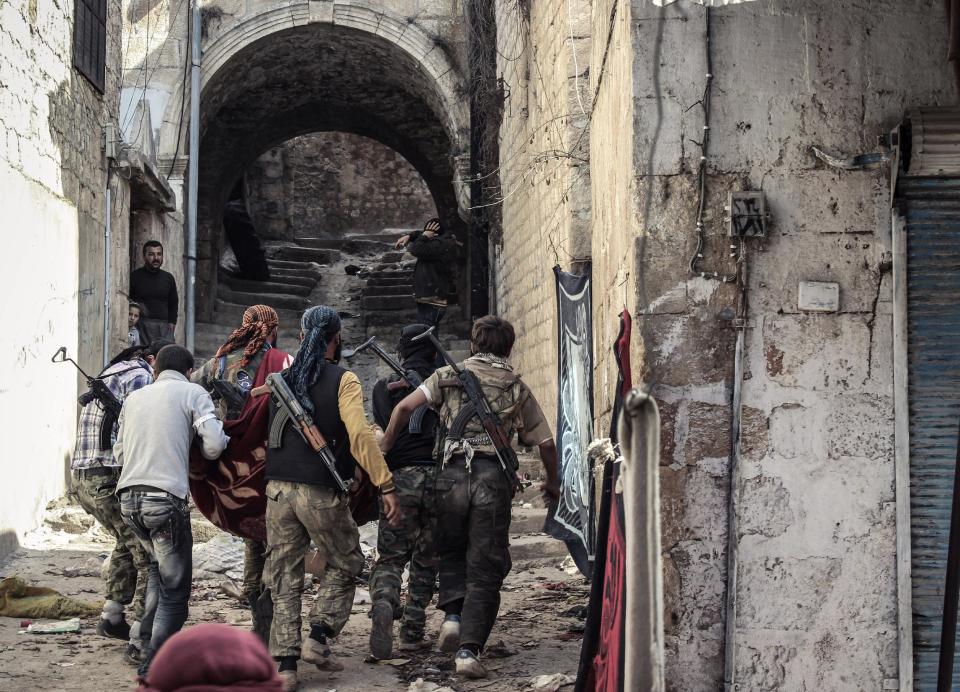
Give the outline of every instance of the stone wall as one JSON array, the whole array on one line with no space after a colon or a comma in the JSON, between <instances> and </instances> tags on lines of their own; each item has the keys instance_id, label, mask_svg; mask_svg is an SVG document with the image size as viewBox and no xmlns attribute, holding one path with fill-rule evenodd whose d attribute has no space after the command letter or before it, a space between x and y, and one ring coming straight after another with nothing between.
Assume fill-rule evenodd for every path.
<instances>
[{"instance_id":1,"label":"stone wall","mask_svg":"<svg viewBox=\"0 0 960 692\"><path fill-rule=\"evenodd\" d=\"M245 177L248 206L259 234L267 238L285 239L333 235L351 231L376 232L386 228L420 228L426 220L436 215L436 208L421 175L397 152L371 139L346 133L329 132L305 135L289 141L264 153L247 172Z\"/></svg>"},{"instance_id":2,"label":"stone wall","mask_svg":"<svg viewBox=\"0 0 960 692\"><path fill-rule=\"evenodd\" d=\"M590 168L587 162L590 48L589 4L578 0L554 0L532 3L502 0L497 3L498 71L503 80L506 97L501 135L500 170L481 173L499 176L502 195L503 238L491 245L493 311L514 323L518 331L513 360L541 403L553 428L556 415L556 299L552 267L559 265L567 271L578 270L590 253Z\"/></svg>"},{"instance_id":3,"label":"stone wall","mask_svg":"<svg viewBox=\"0 0 960 692\"><path fill-rule=\"evenodd\" d=\"M741 689L882 689L898 683L890 284L889 171L833 171L811 154L814 145L843 156L877 150L877 140L899 122L906 106L953 101L942 6L930 0L918 4L774 0L711 9L713 95L705 215L704 270L733 272L723 218L728 191L763 190L773 219L767 239L747 241L748 306L744 361L739 585L735 667ZM591 209L597 411L604 431L615 376L610 351L619 310L626 306L635 316L633 353L637 378L654 385L663 418L661 473L668 688L678 690L715 690L723 681L730 409L738 288L689 273L688 263L696 247L697 168L704 122L698 103L706 84L705 9L683 0L662 11L646 2L594 1L590 79L597 96L590 115ZM499 296L536 292L548 278L543 257L520 250L527 238L541 233L539 212L554 190L528 183L526 199L504 216L504 247L511 250L496 279ZM840 311L813 316L797 308L798 283L806 279L840 283ZM551 348L522 364L526 378L548 383L556 367ZM558 21L546 31L527 30L528 52L547 50L569 34ZM541 338L541 309L519 301L511 318Z\"/></svg>"},{"instance_id":4,"label":"stone wall","mask_svg":"<svg viewBox=\"0 0 960 692\"><path fill-rule=\"evenodd\" d=\"M7 329L0 338L0 356L4 382L0 395L0 416L9 432L4 450L12 465L0 492L0 555L13 547L23 533L37 525L46 503L64 491L76 422L78 381L71 366L50 364L50 357L62 345L89 370L98 371L102 363L106 162L101 151L101 123L117 120L120 49L120 1L108 2L106 93L102 97L72 66L73 32L73 3L7 2L0 4L0 72L3 76L0 103L0 187L4 192L4 219L9 229L7 246L0 263ZM123 179L111 180L112 203L110 351L121 345L126 332L127 205L130 195Z\"/></svg>"}]
</instances>

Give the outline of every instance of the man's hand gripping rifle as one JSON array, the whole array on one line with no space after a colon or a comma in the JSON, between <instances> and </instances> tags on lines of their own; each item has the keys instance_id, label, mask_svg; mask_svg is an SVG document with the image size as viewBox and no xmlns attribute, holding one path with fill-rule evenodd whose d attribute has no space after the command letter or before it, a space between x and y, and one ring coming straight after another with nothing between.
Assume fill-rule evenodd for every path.
<instances>
[{"instance_id":1,"label":"man's hand gripping rifle","mask_svg":"<svg viewBox=\"0 0 960 692\"><path fill-rule=\"evenodd\" d=\"M375 335L355 348L345 350L342 355L348 359L363 351L368 349L372 351L402 379L392 382L387 385L388 392L397 389L415 389L421 385L423 380L414 369L404 369L401 364L387 353L376 341ZM422 430L422 422L429 407L421 406L416 409L410 418L408 430L412 434L420 434Z\"/></svg>"},{"instance_id":2,"label":"man's hand gripping rifle","mask_svg":"<svg viewBox=\"0 0 960 692\"><path fill-rule=\"evenodd\" d=\"M99 449L104 450L112 449L112 434L114 426L119 418L122 405L110 390L101 376L90 376L72 359L67 357L66 347L60 347L50 360L54 363L71 362L85 379L89 390L78 398L79 405L84 406L94 400L99 402L104 411L104 416L99 439Z\"/></svg>"},{"instance_id":3,"label":"man's hand gripping rifle","mask_svg":"<svg viewBox=\"0 0 960 692\"><path fill-rule=\"evenodd\" d=\"M281 447L283 430L287 422L291 422L300 436L320 457L334 480L343 492L349 492L352 481L347 482L339 474L336 468L336 459L326 440L309 415L304 409L279 372L267 375L265 385L278 409L271 426L269 437L269 446L274 449ZM260 394L255 390L252 394Z\"/></svg>"},{"instance_id":4,"label":"man's hand gripping rifle","mask_svg":"<svg viewBox=\"0 0 960 692\"><path fill-rule=\"evenodd\" d=\"M523 493L524 485L517 476L519 461L507 435L496 415L492 410L474 373L465 367L461 369L444 348L435 335L435 328L433 327L413 338L413 342L425 339L429 339L447 364L452 368L485 431L491 440L500 465L513 491Z\"/></svg>"}]
</instances>

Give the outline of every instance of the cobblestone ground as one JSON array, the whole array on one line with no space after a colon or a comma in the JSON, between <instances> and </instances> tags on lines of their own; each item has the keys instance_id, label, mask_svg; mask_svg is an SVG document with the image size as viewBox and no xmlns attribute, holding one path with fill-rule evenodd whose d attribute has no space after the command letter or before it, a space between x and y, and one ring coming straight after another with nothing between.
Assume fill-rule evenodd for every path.
<instances>
[{"instance_id":1,"label":"cobblestone ground","mask_svg":"<svg viewBox=\"0 0 960 692\"><path fill-rule=\"evenodd\" d=\"M347 669L333 676L301 664L302 691L359 692L372 689L393 690L437 689L429 685L416 686L417 678L459 691L475 690L508 691L528 689L534 676L557 673L574 674L579 653L583 612L589 589L583 579L566 574L559 566L559 558L518 561L506 583L498 624L494 629L485 661L492 675L486 680L466 682L453 675L451 658L431 649L413 654L402 653L392 664L367 662L368 604L358 603L348 624L335 646ZM101 690L134 690L136 671L122 660L125 643L95 635L95 619L83 619L80 634L56 635L18 634L20 618L0 618L0 691ZM29 537L24 546L0 565L0 576L17 575L36 585L51 587L70 597L93 600L100 598L100 566L110 547L99 527L75 527L72 533L47 526ZM239 627L250 627L249 613L236 600L220 592L220 578L195 578L187 626L202 622L220 622ZM427 630L434 638L443 614L431 610Z\"/></svg>"}]
</instances>

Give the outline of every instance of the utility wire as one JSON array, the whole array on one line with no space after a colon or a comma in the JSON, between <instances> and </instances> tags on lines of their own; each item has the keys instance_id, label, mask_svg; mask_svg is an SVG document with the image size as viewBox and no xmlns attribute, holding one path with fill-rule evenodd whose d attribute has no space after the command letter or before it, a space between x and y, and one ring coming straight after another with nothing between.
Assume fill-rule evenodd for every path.
<instances>
[{"instance_id":1,"label":"utility wire","mask_svg":"<svg viewBox=\"0 0 960 692\"><path fill-rule=\"evenodd\" d=\"M706 198L707 158L710 136L712 69L711 30L711 9L705 6L705 56L706 68L704 92L699 102L703 113L703 132L701 142L694 142L699 145L701 152L698 168L697 184L698 188L698 200L696 222L696 248L689 262L690 273L706 279L713 279L726 283L734 283L737 279L737 272L730 274L722 274L717 271L705 271L700 268L705 244L705 237L703 219Z\"/></svg>"}]
</instances>

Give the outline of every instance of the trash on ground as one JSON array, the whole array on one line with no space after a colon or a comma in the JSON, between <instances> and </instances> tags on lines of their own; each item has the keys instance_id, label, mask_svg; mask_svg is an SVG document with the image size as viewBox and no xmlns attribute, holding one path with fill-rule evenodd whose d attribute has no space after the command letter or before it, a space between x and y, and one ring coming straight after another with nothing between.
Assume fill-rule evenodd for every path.
<instances>
[{"instance_id":1,"label":"trash on ground","mask_svg":"<svg viewBox=\"0 0 960 692\"><path fill-rule=\"evenodd\" d=\"M447 686L441 686L434 682L426 681L422 678L417 678L416 681L412 682L407 689L407 692L454 692L454 690Z\"/></svg>"},{"instance_id":2,"label":"trash on ground","mask_svg":"<svg viewBox=\"0 0 960 692\"><path fill-rule=\"evenodd\" d=\"M353 600L354 605L366 604L372 602L369 591L365 589L360 588L356 588L355 592L354 601Z\"/></svg>"},{"instance_id":3,"label":"trash on ground","mask_svg":"<svg viewBox=\"0 0 960 692\"><path fill-rule=\"evenodd\" d=\"M193 562L194 578L198 579L211 578L220 578L224 575L234 580L242 579L243 574L244 546L242 539L227 533L223 532L203 544L195 544L193 550Z\"/></svg>"},{"instance_id":4,"label":"trash on ground","mask_svg":"<svg viewBox=\"0 0 960 692\"><path fill-rule=\"evenodd\" d=\"M486 647L484 652L485 658L504 658L516 655L518 653L517 650L507 646L503 640L499 640L493 644Z\"/></svg>"},{"instance_id":5,"label":"trash on ground","mask_svg":"<svg viewBox=\"0 0 960 692\"><path fill-rule=\"evenodd\" d=\"M39 634L57 634L81 632L80 618L76 617L66 620L44 623L31 623L24 632Z\"/></svg>"},{"instance_id":6,"label":"trash on ground","mask_svg":"<svg viewBox=\"0 0 960 692\"><path fill-rule=\"evenodd\" d=\"M559 569L565 573L572 576L580 572L571 556L567 556L558 566Z\"/></svg>"},{"instance_id":7,"label":"trash on ground","mask_svg":"<svg viewBox=\"0 0 960 692\"><path fill-rule=\"evenodd\" d=\"M561 688L575 683L575 678L561 673L556 673L551 675L541 675L536 677L531 680L531 688L536 692L556 692Z\"/></svg>"},{"instance_id":8,"label":"trash on ground","mask_svg":"<svg viewBox=\"0 0 960 692\"><path fill-rule=\"evenodd\" d=\"M221 592L226 595L233 598L242 603L248 602L242 590L235 582L230 579L225 579L220 582L219 587Z\"/></svg>"},{"instance_id":9,"label":"trash on ground","mask_svg":"<svg viewBox=\"0 0 960 692\"><path fill-rule=\"evenodd\" d=\"M584 605L575 605L559 614L562 616L571 617L581 619L585 619L587 615L588 607Z\"/></svg>"},{"instance_id":10,"label":"trash on ground","mask_svg":"<svg viewBox=\"0 0 960 692\"><path fill-rule=\"evenodd\" d=\"M0 616L41 619L59 619L75 616L94 616L99 614L102 609L102 601L85 601L65 596L51 588L32 586L20 577L12 576L0 580Z\"/></svg>"},{"instance_id":11,"label":"trash on ground","mask_svg":"<svg viewBox=\"0 0 960 692\"><path fill-rule=\"evenodd\" d=\"M540 582L535 584L535 588L553 591L564 591L569 589L569 584L562 582Z\"/></svg>"}]
</instances>

